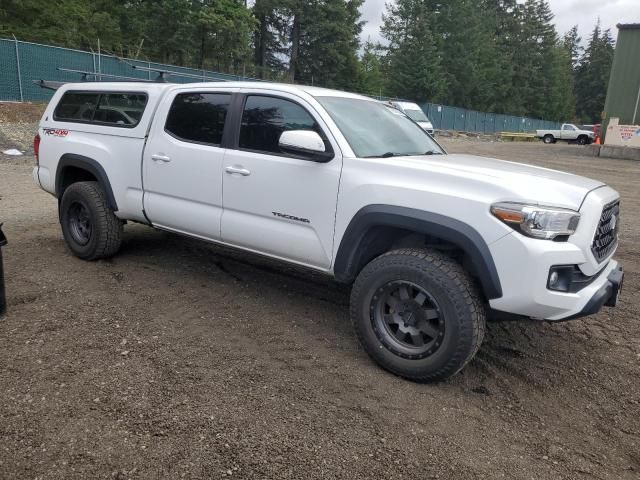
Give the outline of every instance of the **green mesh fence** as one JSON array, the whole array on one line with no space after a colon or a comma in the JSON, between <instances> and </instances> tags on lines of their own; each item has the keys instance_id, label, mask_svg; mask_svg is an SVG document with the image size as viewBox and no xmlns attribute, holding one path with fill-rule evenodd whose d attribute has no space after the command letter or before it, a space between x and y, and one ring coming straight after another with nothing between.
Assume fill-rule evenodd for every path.
<instances>
[{"instance_id":1,"label":"green mesh fence","mask_svg":"<svg viewBox=\"0 0 640 480\"><path fill-rule=\"evenodd\" d=\"M95 53L7 39L0 39L0 101L24 101L47 102L54 92L37 86L34 81L43 80L69 82L78 82L81 78L80 74L60 71L57 67L145 79L155 79L156 73L133 69L131 65L168 70L196 76L197 78L171 76L170 81L178 83L186 83L204 81L258 80L241 76L137 60L121 59L107 55L99 55ZM481 112L443 105L425 103L420 105L436 129L490 134L503 131L514 132L529 132L539 129L554 129L560 127L559 123L536 119ZM103 81L110 80L104 76Z\"/></svg>"}]
</instances>

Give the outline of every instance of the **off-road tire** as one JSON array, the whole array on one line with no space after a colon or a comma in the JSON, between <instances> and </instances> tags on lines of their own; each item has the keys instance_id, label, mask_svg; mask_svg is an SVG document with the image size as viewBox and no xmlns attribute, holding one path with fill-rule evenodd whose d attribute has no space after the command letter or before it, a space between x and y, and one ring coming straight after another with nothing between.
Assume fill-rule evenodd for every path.
<instances>
[{"instance_id":1,"label":"off-road tire","mask_svg":"<svg viewBox=\"0 0 640 480\"><path fill-rule=\"evenodd\" d=\"M66 188L60 203L59 216L63 234L66 244L74 255L84 260L94 260L111 257L119 251L123 230L123 222L115 216L114 212L109 208L104 191L97 182L88 181L75 183ZM73 232L73 218L78 210L85 212L85 217L90 226L89 232L86 236L86 242L79 241L77 232Z\"/></svg>"},{"instance_id":2,"label":"off-road tire","mask_svg":"<svg viewBox=\"0 0 640 480\"><path fill-rule=\"evenodd\" d=\"M551 144L555 143L555 139L553 135L548 134L543 137L543 142L546 144Z\"/></svg>"},{"instance_id":3,"label":"off-road tire","mask_svg":"<svg viewBox=\"0 0 640 480\"><path fill-rule=\"evenodd\" d=\"M446 379L458 373L475 355L483 341L486 325L484 304L477 287L471 278L458 263L441 252L425 249L402 249L389 252L378 257L365 266L355 281L351 294L350 309L351 319L357 336L367 353L383 368L397 375L418 382L432 382ZM376 297L387 285L399 282L410 282L428 293L438 305L444 318L444 330L439 348L425 358L412 358L398 354L386 344L382 329L376 327L374 303Z\"/></svg>"}]
</instances>

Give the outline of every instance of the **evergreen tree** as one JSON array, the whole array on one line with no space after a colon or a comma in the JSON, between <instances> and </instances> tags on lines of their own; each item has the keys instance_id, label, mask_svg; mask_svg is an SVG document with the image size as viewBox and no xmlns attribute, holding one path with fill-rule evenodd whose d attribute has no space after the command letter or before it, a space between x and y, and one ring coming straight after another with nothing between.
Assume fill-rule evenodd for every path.
<instances>
[{"instance_id":1,"label":"evergreen tree","mask_svg":"<svg viewBox=\"0 0 640 480\"><path fill-rule=\"evenodd\" d=\"M282 2L275 0L256 0L253 9L253 13L256 19L256 29L253 36L254 44L254 59L257 70L257 77L262 78L270 78L279 76L285 69L286 40L288 16L281 6Z\"/></svg>"},{"instance_id":2,"label":"evergreen tree","mask_svg":"<svg viewBox=\"0 0 640 480\"><path fill-rule=\"evenodd\" d=\"M19 39L82 49L97 49L99 38L102 52L121 56L249 75L272 79L285 78L290 81L401 97L418 101L432 101L481 110L559 120L572 118L576 114L586 122L598 122L603 106L613 55L613 43L610 33L597 25L583 54L577 26L558 39L548 0L398 0L388 4L383 17L382 33L388 43L385 47L367 43L358 59L362 26L359 10L364 0L255 0L249 9L245 0L134 0L1 0L0 5L0 35L6 37L15 34Z\"/></svg>"},{"instance_id":3,"label":"evergreen tree","mask_svg":"<svg viewBox=\"0 0 640 480\"><path fill-rule=\"evenodd\" d=\"M599 20L593 31L577 72L576 90L577 100L577 111L578 115L584 123L599 123L604 107L609 79L614 53L614 43L609 30L602 31Z\"/></svg>"},{"instance_id":4,"label":"evergreen tree","mask_svg":"<svg viewBox=\"0 0 640 480\"><path fill-rule=\"evenodd\" d=\"M228 71L232 70L239 71L240 66L246 64L251 59L251 36L254 30L254 19L248 9L236 0L200 0L194 2L190 16L190 24L195 28L197 36L194 40L198 42L197 48L198 54L198 67L203 68L207 65L216 69Z\"/></svg>"},{"instance_id":5,"label":"evergreen tree","mask_svg":"<svg viewBox=\"0 0 640 480\"><path fill-rule=\"evenodd\" d=\"M288 41L283 50L288 58L288 80L298 83L317 84L329 87L348 88L357 88L359 68L357 53L360 45L359 38L362 28L359 9L364 0L289 0L281 3L284 19L281 38Z\"/></svg>"},{"instance_id":6,"label":"evergreen tree","mask_svg":"<svg viewBox=\"0 0 640 480\"><path fill-rule=\"evenodd\" d=\"M387 82L386 89L390 95L414 100L419 102L426 101L439 102L443 97L446 90L446 75L442 68L441 57L432 32L432 16L424 2L420 0L399 0L394 4L387 4L387 12L383 17L382 35L389 41L384 63L384 68Z\"/></svg>"},{"instance_id":7,"label":"evergreen tree","mask_svg":"<svg viewBox=\"0 0 640 480\"><path fill-rule=\"evenodd\" d=\"M382 70L381 55L383 48L381 45L372 43L371 41L367 41L364 45L362 55L360 61L360 67L361 89L363 93L379 96L383 94L384 88L384 79Z\"/></svg>"},{"instance_id":8,"label":"evergreen tree","mask_svg":"<svg viewBox=\"0 0 640 480\"><path fill-rule=\"evenodd\" d=\"M572 65L573 71L577 70L583 50L583 48L581 45L582 39L578 33L578 27L579 26L575 25L565 34L562 40L562 45L568 54L570 58Z\"/></svg>"},{"instance_id":9,"label":"evergreen tree","mask_svg":"<svg viewBox=\"0 0 640 480\"><path fill-rule=\"evenodd\" d=\"M446 76L446 88L443 101L453 105L464 105L468 108L484 110L494 108L497 99L496 90L499 84L499 68L496 63L497 50L494 33L491 24L491 16L480 0L451 0L446 2L427 1L432 17L437 19L433 24L433 31L440 54L441 64Z\"/></svg>"}]
</instances>

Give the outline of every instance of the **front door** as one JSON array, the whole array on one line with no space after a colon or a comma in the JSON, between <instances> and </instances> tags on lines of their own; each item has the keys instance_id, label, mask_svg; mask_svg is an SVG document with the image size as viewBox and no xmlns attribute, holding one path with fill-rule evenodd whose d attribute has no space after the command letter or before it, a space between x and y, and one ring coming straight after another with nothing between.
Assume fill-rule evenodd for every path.
<instances>
[{"instance_id":1,"label":"front door","mask_svg":"<svg viewBox=\"0 0 640 480\"><path fill-rule=\"evenodd\" d=\"M274 96L257 90L244 96L240 126L236 141L237 149L227 151L223 164L223 193L222 239L226 243L321 269L329 269L331 262L337 197L342 163L340 151L332 138L327 136L328 128L309 104L294 95L280 94ZM334 158L324 164L301 157L295 158L282 152L278 146L280 134L287 130L316 130L325 141L325 149L334 153Z\"/></svg>"},{"instance_id":2,"label":"front door","mask_svg":"<svg viewBox=\"0 0 640 480\"><path fill-rule=\"evenodd\" d=\"M213 240L219 240L222 211L222 165L226 150L221 146L226 119L231 100L231 92L220 91L184 92L177 90L168 97L159 108L144 151L143 166L144 208L147 216L154 226Z\"/></svg>"}]
</instances>

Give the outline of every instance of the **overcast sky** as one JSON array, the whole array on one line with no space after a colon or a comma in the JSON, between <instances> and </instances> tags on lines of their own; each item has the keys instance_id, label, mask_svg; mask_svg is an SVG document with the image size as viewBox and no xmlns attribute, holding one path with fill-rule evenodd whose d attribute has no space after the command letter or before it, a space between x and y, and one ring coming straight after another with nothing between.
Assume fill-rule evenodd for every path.
<instances>
[{"instance_id":1,"label":"overcast sky","mask_svg":"<svg viewBox=\"0 0 640 480\"><path fill-rule=\"evenodd\" d=\"M640 23L640 0L548 0L555 15L555 23L559 34L562 35L574 25L578 25L580 34L584 41L588 38L599 16L604 29L610 28L615 39L617 35L616 23ZM363 19L367 22L363 29L362 38L364 42L370 37L373 42L380 39L379 29L381 24L381 16L388 0L366 0L362 8Z\"/></svg>"}]
</instances>

